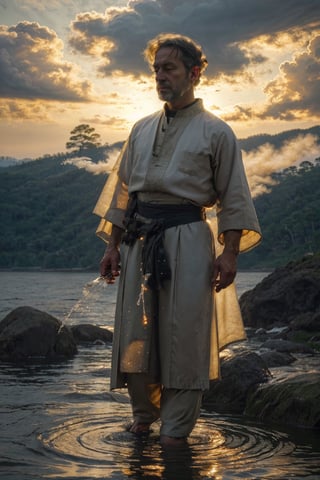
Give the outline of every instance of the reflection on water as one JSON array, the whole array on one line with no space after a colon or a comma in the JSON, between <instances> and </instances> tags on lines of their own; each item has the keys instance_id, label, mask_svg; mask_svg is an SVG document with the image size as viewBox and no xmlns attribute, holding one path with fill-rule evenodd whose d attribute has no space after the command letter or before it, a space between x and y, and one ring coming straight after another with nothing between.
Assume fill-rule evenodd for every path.
<instances>
[{"instance_id":1,"label":"reflection on water","mask_svg":"<svg viewBox=\"0 0 320 480\"><path fill-rule=\"evenodd\" d=\"M18 480L55 479L74 480L113 479L117 480L132 479L196 480L205 479L220 480L253 479L257 480L320 479L320 450L318 433L305 430L287 432L282 428L271 428L238 417L224 416L202 412L201 417L192 434L186 447L178 450L163 450L159 443L159 425L155 423L151 435L138 439L125 430L125 425L130 419L130 405L126 391L109 392L109 381L111 349L109 345L99 345L91 348L81 347L76 357L64 363L16 366L0 363L0 478L4 480ZM30 283L30 292L25 276L23 289L13 294L8 285L2 291L3 311L25 304L48 311L69 323L90 322L111 328L115 301L115 289L107 287L90 274L79 278L79 274L55 274L53 282L50 274L38 279L39 274L31 273L35 283ZM242 277L242 289L259 280ZM80 291L76 300L72 294L73 290ZM48 305L45 301L49 291L51 296ZM12 277L15 287L21 281ZM14 298L19 298L18 303L14 305Z\"/></svg>"},{"instance_id":2,"label":"reflection on water","mask_svg":"<svg viewBox=\"0 0 320 480\"><path fill-rule=\"evenodd\" d=\"M307 464L303 458L308 452L303 447L298 447L284 434L253 425L245 425L238 419L223 418L213 415L203 415L189 440L188 446L174 450L163 450L158 443L159 434L157 425L149 436L138 440L131 434L124 431L123 414L129 414L128 410L120 411L116 406L117 415L96 414L95 416L75 418L41 435L40 439L47 455L56 456L64 460L64 467L60 466L60 475L69 478L76 473L79 479L85 476L98 478L169 479L173 480L200 479L233 479L237 478L258 479L282 479L308 475L318 471L319 457L310 455ZM77 471L73 472L75 464Z\"/></svg>"},{"instance_id":3,"label":"reflection on water","mask_svg":"<svg viewBox=\"0 0 320 480\"><path fill-rule=\"evenodd\" d=\"M318 478L320 454L312 451L309 445L297 445L287 434L257 425L244 423L242 419L203 413L189 440L188 446L178 450L163 450L159 443L159 428L156 424L149 436L138 439L123 429L130 414L130 409L126 395L105 393L101 395L74 393L72 397L67 394L59 403L47 404L41 416L37 404L20 406L19 415L15 414L15 420L11 426L15 434L22 425L22 431L15 441L9 442L9 448L2 451L2 458L0 462L0 472L4 472L3 478L25 479L38 478L70 479L165 479L169 480L214 479L218 480L235 479L259 479ZM43 426L54 419L53 425Z\"/></svg>"}]
</instances>

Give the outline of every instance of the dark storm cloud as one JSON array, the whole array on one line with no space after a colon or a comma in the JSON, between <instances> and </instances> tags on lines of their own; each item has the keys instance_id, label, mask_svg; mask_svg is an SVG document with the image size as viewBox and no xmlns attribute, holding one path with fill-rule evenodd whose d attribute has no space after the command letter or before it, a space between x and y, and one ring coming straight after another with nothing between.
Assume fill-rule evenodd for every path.
<instances>
[{"instance_id":1,"label":"dark storm cloud","mask_svg":"<svg viewBox=\"0 0 320 480\"><path fill-rule=\"evenodd\" d=\"M320 36L316 36L310 43L306 51L294 57L292 61L283 63L280 67L280 75L266 86L265 91L269 99L269 103L263 113L263 117L281 118L286 120L301 119L307 116L320 116Z\"/></svg>"},{"instance_id":2,"label":"dark storm cloud","mask_svg":"<svg viewBox=\"0 0 320 480\"><path fill-rule=\"evenodd\" d=\"M314 117L315 118L320 115L320 36L317 36L310 42L305 51L295 56L292 61L287 61L280 65L280 73L274 80L268 83L264 90L267 96L267 100L264 106L257 108L253 108L249 106L235 106L234 112L223 117L228 121L241 120L245 121L251 119L257 118L261 119L294 120L301 120Z\"/></svg>"},{"instance_id":3,"label":"dark storm cloud","mask_svg":"<svg viewBox=\"0 0 320 480\"><path fill-rule=\"evenodd\" d=\"M63 60L63 44L54 31L35 22L23 21L12 27L0 26L0 97L7 98L42 99L69 101L73 102L89 100L90 86L88 82L78 80L74 65Z\"/></svg>"},{"instance_id":4,"label":"dark storm cloud","mask_svg":"<svg viewBox=\"0 0 320 480\"><path fill-rule=\"evenodd\" d=\"M161 32L176 32L191 36L203 46L209 60L207 75L212 78L221 75L233 76L240 73L251 63L261 63L265 60L263 56L255 53L252 49L246 49L243 44L262 35L268 36L270 43L283 31L297 36L297 30L308 29L320 24L320 0L308 0L304 2L300 0L244 0L198 0L136 0L130 2L126 8L109 8L105 15L94 12L79 14L71 26L72 30L71 43L73 47L85 54L97 56L98 51L102 61L100 71L106 75L118 71L137 76L147 71L141 53L149 39Z\"/></svg>"}]
</instances>

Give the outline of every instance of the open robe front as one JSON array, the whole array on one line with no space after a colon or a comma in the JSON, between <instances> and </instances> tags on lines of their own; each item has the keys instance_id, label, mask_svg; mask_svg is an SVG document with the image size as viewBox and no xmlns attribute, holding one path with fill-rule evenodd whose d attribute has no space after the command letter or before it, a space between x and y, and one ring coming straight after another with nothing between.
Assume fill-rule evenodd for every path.
<instances>
[{"instance_id":1,"label":"open robe front","mask_svg":"<svg viewBox=\"0 0 320 480\"><path fill-rule=\"evenodd\" d=\"M111 388L125 387L125 372L148 372L168 388L203 389L208 387L209 379L219 378L219 350L229 343L246 338L234 284L217 294L212 292L211 279L214 250L222 247L224 240L223 232L230 230L242 230L240 251L247 251L260 241L261 235L243 167L240 151L232 131L226 124L204 109L200 99L191 106L178 112L168 124L163 110L140 121L135 125L103 190L94 211L102 219L96 233L107 242L113 223L121 228L129 194L136 191L142 201L160 203L192 203L209 209L215 205L217 214L210 222L201 221L169 228L164 233L164 244L170 263L172 277L156 294L145 288L141 272L141 239L132 246L121 245L121 274L119 284L115 323Z\"/></svg>"}]
</instances>

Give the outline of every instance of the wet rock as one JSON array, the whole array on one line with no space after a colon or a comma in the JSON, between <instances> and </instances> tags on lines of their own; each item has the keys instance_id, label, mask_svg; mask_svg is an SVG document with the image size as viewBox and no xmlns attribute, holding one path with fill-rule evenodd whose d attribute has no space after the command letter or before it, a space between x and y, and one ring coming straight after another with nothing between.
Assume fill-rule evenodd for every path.
<instances>
[{"instance_id":1,"label":"wet rock","mask_svg":"<svg viewBox=\"0 0 320 480\"><path fill-rule=\"evenodd\" d=\"M315 335L311 337L310 337L309 341L312 342L319 343L320 341L320 334L316 334L318 335Z\"/></svg>"},{"instance_id":2,"label":"wet rock","mask_svg":"<svg viewBox=\"0 0 320 480\"><path fill-rule=\"evenodd\" d=\"M290 325L293 330L305 330L309 332L319 331L320 327L320 312L312 313L314 312L306 312L308 313L296 315Z\"/></svg>"},{"instance_id":3,"label":"wet rock","mask_svg":"<svg viewBox=\"0 0 320 480\"><path fill-rule=\"evenodd\" d=\"M77 353L77 349L75 341L71 332L61 321L46 313L28 306L17 308L8 314L0 323L0 360L16 362L30 358L44 358L48 360L53 360L72 357Z\"/></svg>"},{"instance_id":4,"label":"wet rock","mask_svg":"<svg viewBox=\"0 0 320 480\"><path fill-rule=\"evenodd\" d=\"M266 364L260 356L253 352L243 352L222 360L221 365L221 380L211 382L209 391L205 393L203 400L203 407L208 410L223 413L242 413L245 407L248 394L250 390L259 384L268 380L271 376Z\"/></svg>"},{"instance_id":5,"label":"wet rock","mask_svg":"<svg viewBox=\"0 0 320 480\"><path fill-rule=\"evenodd\" d=\"M246 327L246 335L248 339L249 339L253 338L256 334L256 329L252 327ZM264 328L263 331L265 331Z\"/></svg>"},{"instance_id":6,"label":"wet rock","mask_svg":"<svg viewBox=\"0 0 320 480\"><path fill-rule=\"evenodd\" d=\"M260 348L266 348L271 350L275 350L279 352L296 353L310 354L314 354L314 350L309 346L303 343L298 343L285 340L273 339L269 339L262 344Z\"/></svg>"},{"instance_id":7,"label":"wet rock","mask_svg":"<svg viewBox=\"0 0 320 480\"><path fill-rule=\"evenodd\" d=\"M282 374L277 379L271 375L269 368L284 366L294 362L295 358L289 353L283 353L274 351L264 352L259 355L256 352L243 352L222 360L221 368L222 380L211 382L209 391L205 393L202 406L205 410L228 414L242 414L266 423L274 423L290 426L320 428L320 373L289 373L286 379Z\"/></svg>"},{"instance_id":8,"label":"wet rock","mask_svg":"<svg viewBox=\"0 0 320 480\"><path fill-rule=\"evenodd\" d=\"M91 343L96 344L100 343L101 344L111 343L113 338L113 333L106 329L94 325L88 324L78 324L80 325L75 325L71 327L71 331L75 339L78 344L86 344Z\"/></svg>"},{"instance_id":9,"label":"wet rock","mask_svg":"<svg viewBox=\"0 0 320 480\"><path fill-rule=\"evenodd\" d=\"M288 335L289 333L290 335L290 328L286 326L282 327L275 327L269 330L267 330L264 328L259 328L253 332L249 338L254 341L257 342L264 342L270 339L287 339Z\"/></svg>"},{"instance_id":10,"label":"wet rock","mask_svg":"<svg viewBox=\"0 0 320 480\"><path fill-rule=\"evenodd\" d=\"M292 355L290 353L273 351L268 351L260 353L260 356L266 364L268 368L272 368L290 365L291 364L296 361L296 358Z\"/></svg>"},{"instance_id":11,"label":"wet rock","mask_svg":"<svg viewBox=\"0 0 320 480\"><path fill-rule=\"evenodd\" d=\"M267 332L267 330L263 328L258 328L254 333L252 336L252 338L258 339L260 341L264 341L268 339L269 338Z\"/></svg>"},{"instance_id":12,"label":"wet rock","mask_svg":"<svg viewBox=\"0 0 320 480\"><path fill-rule=\"evenodd\" d=\"M245 414L265 422L269 422L294 426L299 426L316 428L320 428L320 373L306 373L297 375L291 378L270 384L264 385L260 385L259 388L249 394L245 410Z\"/></svg>"},{"instance_id":13,"label":"wet rock","mask_svg":"<svg viewBox=\"0 0 320 480\"><path fill-rule=\"evenodd\" d=\"M279 268L265 278L253 289L243 294L240 299L240 305L245 325L249 327L263 328L268 329L275 327L290 326L290 328L297 328L296 319L300 316L299 327L301 329L301 322L306 322L305 328L309 330L312 329L319 332L319 323L316 319L320 316L320 255L311 257L306 257L299 261L289 263L287 266Z\"/></svg>"},{"instance_id":14,"label":"wet rock","mask_svg":"<svg viewBox=\"0 0 320 480\"><path fill-rule=\"evenodd\" d=\"M275 327L270 330L267 330L266 334L267 332L268 337L275 339L287 339L287 336L290 331L290 327L286 326L282 327Z\"/></svg>"}]
</instances>

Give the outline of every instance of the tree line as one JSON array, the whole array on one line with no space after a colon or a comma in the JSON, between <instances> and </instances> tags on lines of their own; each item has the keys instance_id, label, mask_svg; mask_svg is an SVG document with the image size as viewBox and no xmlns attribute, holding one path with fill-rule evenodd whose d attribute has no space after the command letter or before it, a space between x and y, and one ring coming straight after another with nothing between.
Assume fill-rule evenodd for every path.
<instances>
[{"instance_id":1,"label":"tree line","mask_svg":"<svg viewBox=\"0 0 320 480\"><path fill-rule=\"evenodd\" d=\"M101 144L100 139L88 125L84 124L74 129L66 146L68 153L53 155L47 155L36 160L0 169L0 218L1 226L0 249L0 268L83 269L97 270L105 245L94 234L99 220L92 212L107 175L93 175L64 162L68 157L84 155L95 161L106 158L107 152L116 145ZM276 184L271 187L271 191L257 197L254 201L263 234L263 241L257 248L239 257L239 268L258 269L273 268L306 255L319 252L320 248L320 162L318 158L315 162L304 162L299 165L274 174ZM258 143L256 137L252 137L254 144Z\"/></svg>"},{"instance_id":2,"label":"tree line","mask_svg":"<svg viewBox=\"0 0 320 480\"><path fill-rule=\"evenodd\" d=\"M306 255L312 255L320 252L320 191L318 186L320 181L320 157L313 162L303 162L297 167L290 167L273 176L278 183L272 187L270 192L257 197L254 201L263 234L263 241L257 248L239 258L240 267L245 268L265 268L272 268L286 264L290 261L298 259Z\"/></svg>"}]
</instances>

